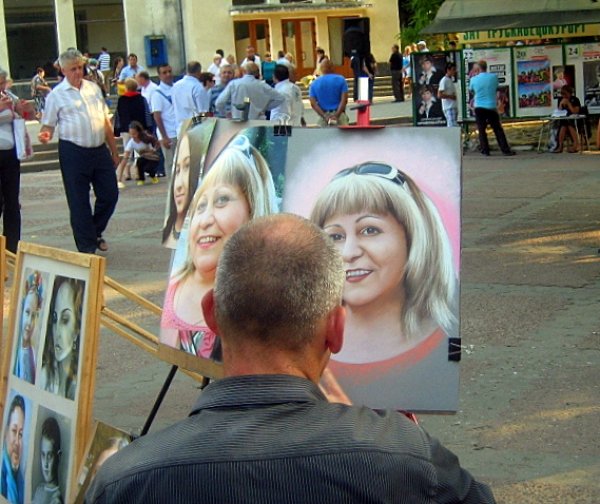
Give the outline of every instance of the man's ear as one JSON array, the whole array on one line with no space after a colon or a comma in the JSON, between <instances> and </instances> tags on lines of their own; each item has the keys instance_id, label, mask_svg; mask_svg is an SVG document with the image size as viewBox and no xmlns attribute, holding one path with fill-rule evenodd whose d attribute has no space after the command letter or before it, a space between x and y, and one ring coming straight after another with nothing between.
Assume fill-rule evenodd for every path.
<instances>
[{"instance_id":1,"label":"man's ear","mask_svg":"<svg viewBox=\"0 0 600 504\"><path fill-rule=\"evenodd\" d=\"M328 314L327 325L326 344L331 353L336 354L342 349L346 315L345 308L342 306L337 306Z\"/></svg>"},{"instance_id":2,"label":"man's ear","mask_svg":"<svg viewBox=\"0 0 600 504\"><path fill-rule=\"evenodd\" d=\"M219 333L217 326L215 313L215 309L214 290L210 289L203 297L201 303L203 313L205 322L208 326L215 334Z\"/></svg>"}]
</instances>

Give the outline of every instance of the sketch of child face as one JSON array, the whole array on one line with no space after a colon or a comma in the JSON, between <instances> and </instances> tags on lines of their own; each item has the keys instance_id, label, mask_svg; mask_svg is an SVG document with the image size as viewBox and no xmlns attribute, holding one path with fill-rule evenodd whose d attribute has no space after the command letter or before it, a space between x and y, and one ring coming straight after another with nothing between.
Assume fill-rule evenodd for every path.
<instances>
[{"instance_id":1,"label":"sketch of child face","mask_svg":"<svg viewBox=\"0 0 600 504\"><path fill-rule=\"evenodd\" d=\"M408 254L406 233L403 226L391 215L381 215L365 212L356 214L346 215L336 214L324 223L323 229L331 237L342 256L346 273L346 279L343 296L344 302L351 307L363 306L372 302L380 302L392 297L400 301L403 297L403 282Z\"/></svg>"},{"instance_id":2,"label":"sketch of child face","mask_svg":"<svg viewBox=\"0 0 600 504\"><path fill-rule=\"evenodd\" d=\"M48 438L43 436L41 439L40 451L41 461L41 467L43 478L46 483L50 483L55 482L55 476L57 473L56 465L59 460L58 455L55 449L54 442Z\"/></svg>"},{"instance_id":3,"label":"sketch of child face","mask_svg":"<svg viewBox=\"0 0 600 504\"><path fill-rule=\"evenodd\" d=\"M74 344L79 336L77 328L77 320L78 314L74 303L75 295L73 288L70 284L65 282L58 289L54 306L52 329L54 350L57 362L61 362L71 356Z\"/></svg>"},{"instance_id":4,"label":"sketch of child face","mask_svg":"<svg viewBox=\"0 0 600 504\"><path fill-rule=\"evenodd\" d=\"M32 338L36 325L39 310L38 299L37 293L29 291L26 295L23 305L21 326L22 330L22 336L23 346L30 346Z\"/></svg>"}]
</instances>

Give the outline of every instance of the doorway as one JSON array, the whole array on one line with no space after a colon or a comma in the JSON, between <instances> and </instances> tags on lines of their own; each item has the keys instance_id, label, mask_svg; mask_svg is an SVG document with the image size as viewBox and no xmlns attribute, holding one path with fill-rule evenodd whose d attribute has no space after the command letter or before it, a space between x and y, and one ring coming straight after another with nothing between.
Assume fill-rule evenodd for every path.
<instances>
[{"instance_id":1,"label":"doorway","mask_svg":"<svg viewBox=\"0 0 600 504\"><path fill-rule=\"evenodd\" d=\"M284 52L291 53L294 57L294 64L296 68L296 79L299 79L306 75L312 74L315 68L316 60L316 48L315 21L312 19L295 19L291 20L282 20L282 31L284 47Z\"/></svg>"},{"instance_id":2,"label":"doorway","mask_svg":"<svg viewBox=\"0 0 600 504\"><path fill-rule=\"evenodd\" d=\"M262 55L266 52L270 51L269 25L268 20L254 20L250 21L238 21L234 22L236 57L237 62L240 63L246 58L246 50L248 46L254 47L258 55Z\"/></svg>"}]
</instances>

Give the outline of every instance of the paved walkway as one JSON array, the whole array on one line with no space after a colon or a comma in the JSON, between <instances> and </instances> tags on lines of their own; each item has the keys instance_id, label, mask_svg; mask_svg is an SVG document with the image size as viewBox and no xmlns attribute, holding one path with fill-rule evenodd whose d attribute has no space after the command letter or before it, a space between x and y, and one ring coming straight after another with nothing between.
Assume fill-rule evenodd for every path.
<instances>
[{"instance_id":1,"label":"paved walkway","mask_svg":"<svg viewBox=\"0 0 600 504\"><path fill-rule=\"evenodd\" d=\"M465 155L463 176L462 337L467 350L463 353L460 410L455 416L422 416L422 423L459 454L464 465L493 486L500 503L599 503L600 447L598 440L598 418L600 414L600 321L598 306L600 299L600 156L593 153L583 155L519 153L516 157ZM170 254L159 245L166 188L164 180L159 185L129 188L123 193L106 235L111 247L107 257L107 274L158 304L162 303ZM99 349L95 417L131 431L139 430L169 368L120 338L102 329ZM63 188L57 170L22 175L23 240L74 250ZM198 393L196 383L180 373L155 423L156 429L185 416ZM157 331L157 319L110 295L106 304L151 330ZM372 108L375 117L408 112L409 104L378 103Z\"/></svg>"}]
</instances>

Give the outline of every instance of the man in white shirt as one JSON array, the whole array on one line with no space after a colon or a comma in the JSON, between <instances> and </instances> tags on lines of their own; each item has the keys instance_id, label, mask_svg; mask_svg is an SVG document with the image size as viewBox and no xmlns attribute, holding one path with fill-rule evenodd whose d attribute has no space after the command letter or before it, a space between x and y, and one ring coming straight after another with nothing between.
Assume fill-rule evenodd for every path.
<instances>
[{"instance_id":1,"label":"man in white shirt","mask_svg":"<svg viewBox=\"0 0 600 504\"><path fill-rule=\"evenodd\" d=\"M440 82L438 90L438 96L442 101L442 108L448 127L454 127L458 126L457 119L458 108L457 103L457 93L454 81L457 71L455 63L448 63L446 66L446 73Z\"/></svg>"},{"instance_id":2,"label":"man in white shirt","mask_svg":"<svg viewBox=\"0 0 600 504\"><path fill-rule=\"evenodd\" d=\"M208 72L212 73L214 75L215 85L219 85L220 83L220 67L223 61L223 58L219 53L215 54L213 58L213 62L208 68Z\"/></svg>"},{"instance_id":3,"label":"man in white shirt","mask_svg":"<svg viewBox=\"0 0 600 504\"><path fill-rule=\"evenodd\" d=\"M289 70L287 66L283 65L276 65L274 73L275 90L279 92L285 97L285 101L280 105L271 110L270 120L278 123L289 124L295 126L305 126L304 113L304 108L301 89L289 80Z\"/></svg>"},{"instance_id":4,"label":"man in white shirt","mask_svg":"<svg viewBox=\"0 0 600 504\"><path fill-rule=\"evenodd\" d=\"M157 129L157 136L159 140L164 159L164 164L167 174L171 174L177 137L177 123L171 95L173 86L173 80L172 69L170 65L164 64L157 67L160 83L151 98L151 109Z\"/></svg>"},{"instance_id":5,"label":"man in white shirt","mask_svg":"<svg viewBox=\"0 0 600 504\"><path fill-rule=\"evenodd\" d=\"M61 54L59 58L60 67L65 79L48 95L42 118L42 125L38 138L41 143L48 143L52 138L57 126L59 135L58 150L62 177L70 213L70 219L76 245L80 252L94 254L96 250L107 251L108 246L102 235L117 204L118 192L115 169L119 162L119 156L107 108L100 90L96 84L83 79L84 58L78 50L70 49ZM90 184L94 190L95 204L93 213L90 203Z\"/></svg>"},{"instance_id":6,"label":"man in white shirt","mask_svg":"<svg viewBox=\"0 0 600 504\"><path fill-rule=\"evenodd\" d=\"M146 100L149 106L150 104L152 95L158 87L150 78L148 72L144 70L140 72L136 75L136 80L140 89L141 94Z\"/></svg>"},{"instance_id":7,"label":"man in white shirt","mask_svg":"<svg viewBox=\"0 0 600 504\"><path fill-rule=\"evenodd\" d=\"M219 96L215 104L217 110L220 114L224 114L227 102L231 102L231 115L233 119L245 119L244 109L247 105L249 109L247 119L251 120L256 119L265 119L265 111L270 110L282 104L285 100L284 96L263 81L259 80L259 71L256 63L248 63L242 66L243 76L230 82L229 84Z\"/></svg>"},{"instance_id":8,"label":"man in white shirt","mask_svg":"<svg viewBox=\"0 0 600 504\"><path fill-rule=\"evenodd\" d=\"M190 61L187 65L187 74L173 85L172 93L171 95L175 112L178 133L184 121L193 117L197 114L202 111L205 95L205 91L199 80L201 73L201 64L197 61Z\"/></svg>"},{"instance_id":9,"label":"man in white shirt","mask_svg":"<svg viewBox=\"0 0 600 504\"><path fill-rule=\"evenodd\" d=\"M241 66L244 66L246 63L251 62L255 63L258 67L260 72L261 65L261 61L260 57L256 54L256 49L252 46L248 46L246 50L246 58L242 61Z\"/></svg>"}]
</instances>

